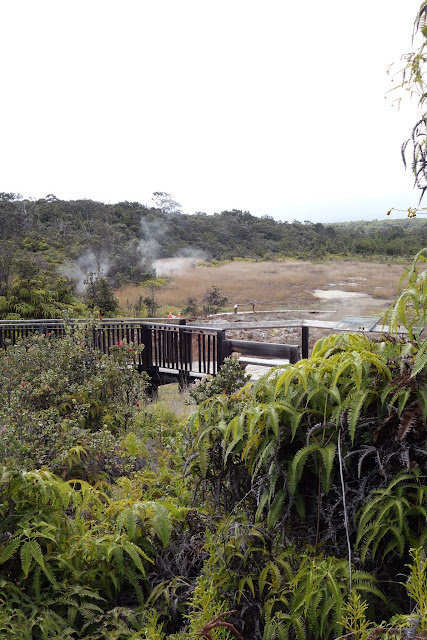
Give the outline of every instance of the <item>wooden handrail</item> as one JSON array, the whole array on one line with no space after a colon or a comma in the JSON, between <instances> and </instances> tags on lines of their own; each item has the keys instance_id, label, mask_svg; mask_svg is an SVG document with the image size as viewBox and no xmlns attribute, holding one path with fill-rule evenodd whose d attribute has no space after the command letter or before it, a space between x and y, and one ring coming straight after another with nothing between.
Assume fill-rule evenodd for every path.
<instances>
[{"instance_id":1,"label":"wooden handrail","mask_svg":"<svg viewBox=\"0 0 427 640\"><path fill-rule=\"evenodd\" d=\"M225 343L230 353L239 353L244 356L252 356L258 358L266 358L287 359L292 365L301 359L301 349L299 345L276 344L272 343L259 342L240 340L226 340Z\"/></svg>"},{"instance_id":2,"label":"wooden handrail","mask_svg":"<svg viewBox=\"0 0 427 640\"><path fill-rule=\"evenodd\" d=\"M292 319L285 321L188 325L185 319L111 318L99 319L80 319L64 319L0 320L0 348L4 348L28 336L32 333L61 334L65 332L66 326L77 326L86 325L92 329L93 344L107 354L112 346L123 341L142 344L146 347L136 363L140 371L146 371L153 379L157 376L158 380L166 379L168 372L172 375L179 375L182 381L209 373L216 374L227 356L236 351L247 357L285 359L292 363L309 356L309 328L323 329L331 332L345 330L336 326L338 322L309 319ZM242 340L226 339L227 330L267 329L276 328L301 328L301 345L288 345ZM376 333L387 332L388 327L378 324L368 332ZM407 330L402 329L400 333L404 334Z\"/></svg>"}]
</instances>

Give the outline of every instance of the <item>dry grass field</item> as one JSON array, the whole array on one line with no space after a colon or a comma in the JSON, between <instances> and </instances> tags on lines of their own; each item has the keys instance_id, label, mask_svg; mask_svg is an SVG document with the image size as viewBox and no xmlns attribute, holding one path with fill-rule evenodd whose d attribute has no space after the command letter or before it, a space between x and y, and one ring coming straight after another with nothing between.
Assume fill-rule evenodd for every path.
<instances>
[{"instance_id":1,"label":"dry grass field","mask_svg":"<svg viewBox=\"0 0 427 640\"><path fill-rule=\"evenodd\" d=\"M201 304L206 291L215 284L228 299L228 310L232 309L234 304L255 301L257 310L284 309L328 309L344 311L343 315L377 313L386 308L397 295L399 279L404 268L402 264L347 261L335 261L320 263L297 261L267 262L252 262L236 261L215 267L192 265L190 261L168 259L156 262L158 275L166 274L169 278L167 286L156 291L156 300L163 308L170 307L175 310L184 308L188 297L192 296ZM140 294L146 295L150 292L138 286L127 286L115 292L124 308L135 302ZM314 294L316 290L330 291L335 290L365 295L349 299L343 295L331 300L321 299Z\"/></svg>"}]
</instances>

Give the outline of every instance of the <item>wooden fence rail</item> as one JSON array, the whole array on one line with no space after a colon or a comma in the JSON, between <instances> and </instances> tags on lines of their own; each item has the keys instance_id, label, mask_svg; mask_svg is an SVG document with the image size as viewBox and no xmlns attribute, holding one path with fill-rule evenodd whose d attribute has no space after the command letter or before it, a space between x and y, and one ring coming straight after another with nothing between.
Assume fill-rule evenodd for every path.
<instances>
[{"instance_id":1,"label":"wooden fence rail","mask_svg":"<svg viewBox=\"0 0 427 640\"><path fill-rule=\"evenodd\" d=\"M92 345L108 355L112 346L125 342L144 346L142 353L138 355L134 363L140 372L145 371L150 376L152 387L156 388L159 384L178 380L181 386L187 384L193 379L202 377L208 374L216 375L225 358L235 352L239 352L243 356L254 356L258 358L275 358L285 359L292 363L300 359L301 355L299 345L285 345L226 339L226 330L218 327L187 325L185 319L178 320L178 325L167 321L157 322L131 318L125 319L109 319L92 322L80 319L66 322L58 319L44 320L0 321L0 348L6 348L33 334L54 335L64 335L69 327L83 326L92 332Z\"/></svg>"},{"instance_id":2,"label":"wooden fence rail","mask_svg":"<svg viewBox=\"0 0 427 640\"><path fill-rule=\"evenodd\" d=\"M229 353L238 353L244 356L248 356L254 358L270 358L288 360L291 365L301 359L301 349L299 345L276 344L243 340L226 340L225 345L228 349ZM246 362L250 362L244 358L240 358Z\"/></svg>"},{"instance_id":3,"label":"wooden fence rail","mask_svg":"<svg viewBox=\"0 0 427 640\"><path fill-rule=\"evenodd\" d=\"M163 319L150 320L135 318L118 318L95 321L84 319L74 319L66 322L60 319L38 320L0 321L0 349L5 348L32 334L55 335L64 335L68 327L83 326L92 332L92 344L108 355L111 346L123 342L144 345L144 349L134 362L140 372L146 371L151 379L151 383L153 390L162 383L179 380L180 385L184 385L193 379L202 377L208 374L216 375L225 358L235 352L241 354L239 359L242 364L253 363L253 358L265 360L261 364L270 366L269 358L274 358L272 365L277 364L277 360L292 363L309 356L309 328L332 332L352 330L343 328L342 323L309 319L292 319L285 321L256 322L220 325L187 325L185 319ZM226 332L275 328L299 328L301 332L301 345L288 345L242 340L226 339ZM364 333L387 333L388 327L379 323L368 330L360 329ZM407 333L405 329L400 329L403 336Z\"/></svg>"}]
</instances>

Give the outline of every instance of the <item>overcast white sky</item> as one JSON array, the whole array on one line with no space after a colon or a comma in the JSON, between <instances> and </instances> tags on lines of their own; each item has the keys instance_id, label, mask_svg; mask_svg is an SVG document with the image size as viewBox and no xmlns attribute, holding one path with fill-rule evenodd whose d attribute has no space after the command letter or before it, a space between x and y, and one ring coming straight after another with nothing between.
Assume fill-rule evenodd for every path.
<instances>
[{"instance_id":1,"label":"overcast white sky","mask_svg":"<svg viewBox=\"0 0 427 640\"><path fill-rule=\"evenodd\" d=\"M412 26L420 0L195 0L0 0L2 80L0 170L0 190L37 198L52 193L63 199L89 198L105 202L138 201L152 206L152 191L170 191L188 213L241 209L278 219L322 221L383 218L388 208L416 206L419 195L400 159L400 144L409 136L416 117L416 103L408 100L400 112L386 93L393 85L386 73L389 64L411 49Z\"/></svg>"}]
</instances>

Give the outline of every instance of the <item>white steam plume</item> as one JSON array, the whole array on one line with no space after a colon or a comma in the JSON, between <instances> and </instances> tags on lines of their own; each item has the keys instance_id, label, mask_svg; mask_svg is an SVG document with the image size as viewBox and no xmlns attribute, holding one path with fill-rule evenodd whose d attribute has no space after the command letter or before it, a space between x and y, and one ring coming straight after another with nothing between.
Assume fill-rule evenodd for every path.
<instances>
[{"instance_id":1,"label":"white steam plume","mask_svg":"<svg viewBox=\"0 0 427 640\"><path fill-rule=\"evenodd\" d=\"M100 273L107 277L111 264L107 257L99 258L93 251L88 250L75 261L67 265L61 266L59 270L62 275L75 281L76 285L76 289L78 293L83 293L86 287L85 286L84 281L90 273Z\"/></svg>"}]
</instances>

